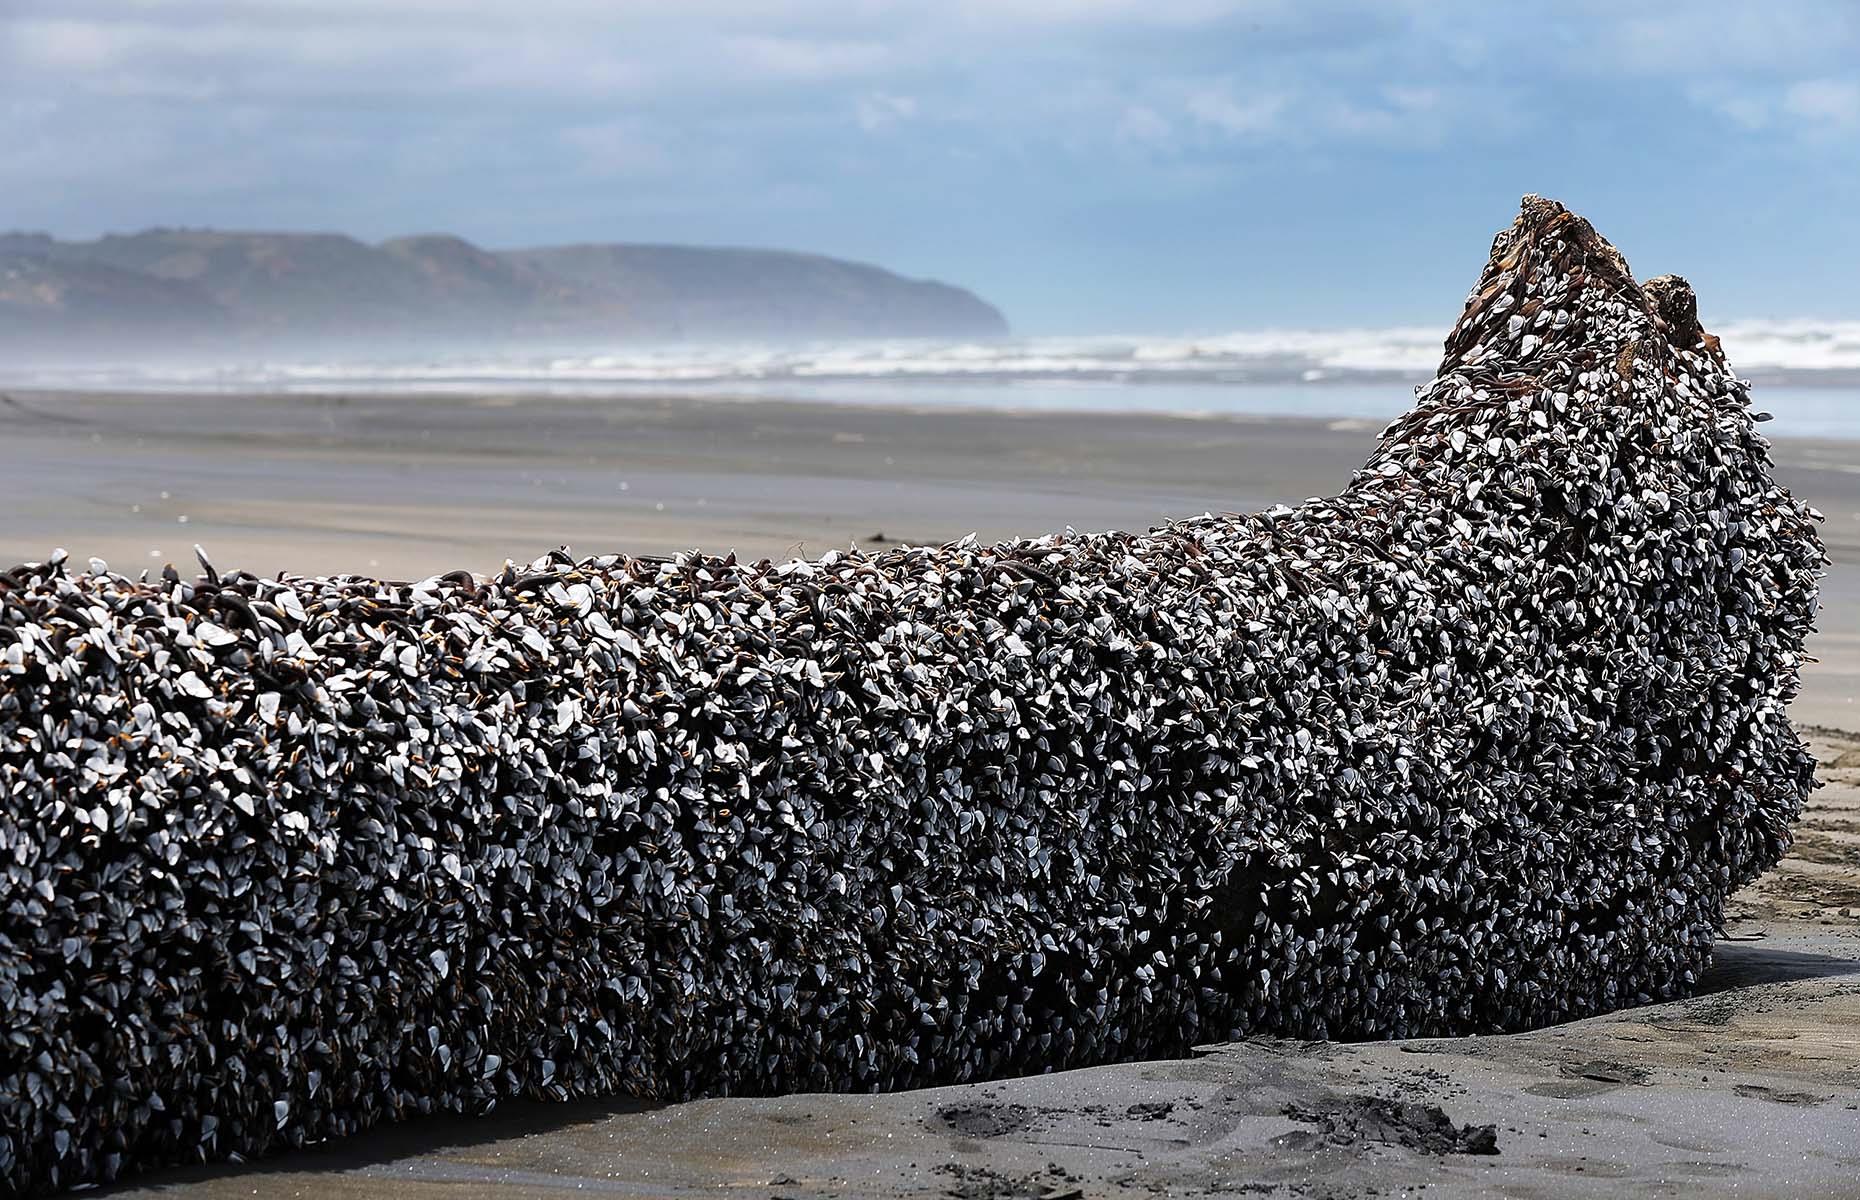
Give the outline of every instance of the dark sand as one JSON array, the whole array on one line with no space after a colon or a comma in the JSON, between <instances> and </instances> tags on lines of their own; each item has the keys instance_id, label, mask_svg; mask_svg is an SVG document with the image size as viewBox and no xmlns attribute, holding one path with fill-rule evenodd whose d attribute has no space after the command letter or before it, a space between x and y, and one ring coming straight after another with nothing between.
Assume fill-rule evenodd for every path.
<instances>
[{"instance_id":1,"label":"dark sand","mask_svg":"<svg viewBox=\"0 0 1860 1200\"><path fill-rule=\"evenodd\" d=\"M222 564L264 571L379 571L406 577L464 567L492 571L508 556L524 561L565 542L586 553L734 549L749 556L813 555L882 533L889 539L936 543L973 531L991 539L1063 526L1143 528L1170 517L1296 498L1340 484L1374 435L1363 423L1170 419L1140 416L1034 416L672 399L12 395L0 408L0 463L13 507L0 526L0 555L43 557L57 539L79 557L97 553L119 567L190 559L193 542L204 542Z\"/></svg>"},{"instance_id":2,"label":"dark sand","mask_svg":"<svg viewBox=\"0 0 1860 1200\"><path fill-rule=\"evenodd\" d=\"M1830 786L1816 794L1792 857L1737 900L1718 964L1700 997L1514 1036L1358 1045L1239 1042L1193 1058L890 1096L718 1100L660 1108L620 1104L506 1105L488 1120L434 1118L261 1164L163 1172L121 1195L372 1197L451 1196L1039 1197L1389 1194L1543 1196L1860 1196L1860 738L1822 730L1814 738ZM14 393L0 407L0 561L43 559L55 545L126 568L190 563L196 541L223 567L415 577L463 566L484 572L565 543L582 553L728 548L756 557L1050 530L1136 528L1208 510L1246 510L1337 490L1370 450L1377 429L1361 422L883 410L754 402L502 398L69 395ZM1782 479L1829 517L1823 532L1836 559L1797 719L1825 726L1860 728L1860 442L1778 440ZM1377 1109L1375 1099L1438 1107L1457 1125L1495 1125L1498 1155L1431 1154L1424 1109Z\"/></svg>"}]
</instances>

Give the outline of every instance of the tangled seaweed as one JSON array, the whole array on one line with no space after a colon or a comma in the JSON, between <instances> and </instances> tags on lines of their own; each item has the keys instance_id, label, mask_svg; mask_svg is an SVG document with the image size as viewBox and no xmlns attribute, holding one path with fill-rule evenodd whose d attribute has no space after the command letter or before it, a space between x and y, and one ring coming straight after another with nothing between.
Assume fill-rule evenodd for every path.
<instances>
[{"instance_id":1,"label":"tangled seaweed","mask_svg":"<svg viewBox=\"0 0 1860 1200\"><path fill-rule=\"evenodd\" d=\"M413 583L215 573L138 581L54 559L0 575L0 1177L17 1190L68 1187L167 1163L248 1157L426 1112L487 1110L501 1098L898 1088L1158 1055L1247 1031L1359 1039L1519 1029L1686 993L1706 965L1727 894L1778 859L1813 775L1787 719L1823 559L1810 512L1775 482L1747 398L1678 278L1635 284L1620 256L1579 217L1534 196L1495 247L1432 380L1340 496L1254 515L1208 515L1151 531L832 554L811 562L551 556L488 578L461 572Z\"/></svg>"}]
</instances>

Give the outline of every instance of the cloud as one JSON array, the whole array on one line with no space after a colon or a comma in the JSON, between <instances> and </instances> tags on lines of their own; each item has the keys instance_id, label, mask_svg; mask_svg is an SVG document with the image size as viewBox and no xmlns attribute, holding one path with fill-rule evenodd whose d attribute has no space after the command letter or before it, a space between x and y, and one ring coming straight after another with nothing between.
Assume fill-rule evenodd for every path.
<instances>
[{"instance_id":1,"label":"cloud","mask_svg":"<svg viewBox=\"0 0 1860 1200\"><path fill-rule=\"evenodd\" d=\"M1788 133L1812 140L1860 127L1860 80L1841 78L1814 78L1785 83L1750 84L1735 88L1718 87L1693 87L1687 96L1695 104L1720 116L1742 133Z\"/></svg>"},{"instance_id":2,"label":"cloud","mask_svg":"<svg viewBox=\"0 0 1860 1200\"><path fill-rule=\"evenodd\" d=\"M1732 130L1744 134L1783 129L1803 134L1856 121L1856 84L1848 73L1860 56L1860 7L1849 0L1700 0L1680 13L1663 10L1656 15L1623 14L1613 0L1587 0L1596 37L1583 43L1588 55L1568 54L1567 69L1605 81L1611 77L1673 86L1687 102L1723 121Z\"/></svg>"},{"instance_id":3,"label":"cloud","mask_svg":"<svg viewBox=\"0 0 1860 1200\"><path fill-rule=\"evenodd\" d=\"M15 80L39 79L62 90L103 95L182 95L211 81L219 94L285 97L432 96L500 91L518 97L720 95L876 75L890 64L891 48L882 40L717 28L647 5L617 10L568 0L532 0L520 22L494 19L515 10L424 1L413 6L333 4L316 11L278 0L252 0L250 8L220 4L142 5L81 18L34 10L35 0L18 0L22 8L0 17L0 60Z\"/></svg>"},{"instance_id":4,"label":"cloud","mask_svg":"<svg viewBox=\"0 0 1860 1200\"><path fill-rule=\"evenodd\" d=\"M967 19L993 23L1064 25L1143 25L1184 28L1206 25L1245 12L1271 12L1285 7L1282 3L1257 0L1099 0L958 0L956 6Z\"/></svg>"},{"instance_id":5,"label":"cloud","mask_svg":"<svg viewBox=\"0 0 1860 1200\"><path fill-rule=\"evenodd\" d=\"M662 171L674 161L661 144L655 140L638 119L622 118L604 122L571 126L561 131L560 140L579 154L581 162L596 175L606 177Z\"/></svg>"},{"instance_id":6,"label":"cloud","mask_svg":"<svg viewBox=\"0 0 1860 1200\"><path fill-rule=\"evenodd\" d=\"M1794 83L1785 90L1781 103L1783 109L1794 116L1810 122L1844 127L1860 124L1860 82L1842 79L1815 79Z\"/></svg>"},{"instance_id":7,"label":"cloud","mask_svg":"<svg viewBox=\"0 0 1860 1200\"><path fill-rule=\"evenodd\" d=\"M37 64L46 69L72 71L93 71L113 66L134 40L120 27L102 23L71 20L40 20L17 23L8 30L12 51L19 59Z\"/></svg>"},{"instance_id":8,"label":"cloud","mask_svg":"<svg viewBox=\"0 0 1860 1200\"><path fill-rule=\"evenodd\" d=\"M914 97L875 91L860 96L855 102L855 117L860 127L868 132L873 132L892 124L914 118L918 113L918 104Z\"/></svg>"},{"instance_id":9,"label":"cloud","mask_svg":"<svg viewBox=\"0 0 1860 1200\"><path fill-rule=\"evenodd\" d=\"M1746 0L1697 0L1681 9L1661 8L1655 15L1638 15L1617 0L1587 0L1587 19L1579 22L1594 34L1580 43L1595 70L1628 73L1641 78L1673 76L1692 79L1752 75L1781 76L1849 60L1860 45L1860 11L1848 0L1794 0L1751 3Z\"/></svg>"},{"instance_id":10,"label":"cloud","mask_svg":"<svg viewBox=\"0 0 1860 1200\"><path fill-rule=\"evenodd\" d=\"M1215 84L1197 88L1186 98L1184 108L1188 116L1225 134L1242 137L1255 137L1276 131L1287 103L1283 96L1269 93L1236 98L1227 84Z\"/></svg>"},{"instance_id":11,"label":"cloud","mask_svg":"<svg viewBox=\"0 0 1860 1200\"><path fill-rule=\"evenodd\" d=\"M1691 103L1723 117L1739 130L1750 132L1761 130L1769 124L1772 116L1772 105L1767 97L1750 91L1728 90L1722 87L1695 86L1687 89L1687 96Z\"/></svg>"},{"instance_id":12,"label":"cloud","mask_svg":"<svg viewBox=\"0 0 1860 1200\"><path fill-rule=\"evenodd\" d=\"M1232 82L1182 84L1173 105L1164 102L1163 112L1178 111L1182 118L1227 140L1311 147L1331 143L1412 146L1438 143L1456 129L1473 135L1503 115L1504 103L1490 97L1430 86L1390 85L1366 91L1346 84L1318 85L1241 92ZM1145 104L1127 109L1119 124L1119 140L1159 142L1170 121ZM1149 137L1132 136L1140 124Z\"/></svg>"},{"instance_id":13,"label":"cloud","mask_svg":"<svg viewBox=\"0 0 1860 1200\"><path fill-rule=\"evenodd\" d=\"M1115 128L1115 136L1120 143L1149 146L1162 146L1170 144L1173 140L1175 131L1173 124L1154 109L1144 104L1132 104L1125 108L1119 118Z\"/></svg>"},{"instance_id":14,"label":"cloud","mask_svg":"<svg viewBox=\"0 0 1860 1200\"><path fill-rule=\"evenodd\" d=\"M818 81L876 74L890 62L890 49L883 42L758 35L728 38L724 43L727 54L738 68L746 68L761 78L791 81Z\"/></svg>"}]
</instances>

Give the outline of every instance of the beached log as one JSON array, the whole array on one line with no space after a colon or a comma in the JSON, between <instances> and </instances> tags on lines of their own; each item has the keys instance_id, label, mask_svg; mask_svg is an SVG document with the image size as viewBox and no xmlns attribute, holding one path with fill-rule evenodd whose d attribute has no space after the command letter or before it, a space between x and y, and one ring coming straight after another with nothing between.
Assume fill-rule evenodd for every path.
<instances>
[{"instance_id":1,"label":"beached log","mask_svg":"<svg viewBox=\"0 0 1860 1200\"><path fill-rule=\"evenodd\" d=\"M896 1088L1182 1052L1194 1043L1256 1032L1369 1039L1518 1029L1687 993L1706 966L1727 895L1778 859L1813 769L1787 719L1823 560L1811 513L1776 482L1746 394L1679 279L1637 285L1617 252L1561 205L1527 197L1449 335L1442 367L1340 495L1254 515L1209 515L1152 530L830 554L809 563L550 555L526 567L409 582L173 572L139 580L55 558L0 573L0 1177L17 1190L69 1187L168 1163L252 1156L432 1111L484 1112L502 1098Z\"/></svg>"}]
</instances>

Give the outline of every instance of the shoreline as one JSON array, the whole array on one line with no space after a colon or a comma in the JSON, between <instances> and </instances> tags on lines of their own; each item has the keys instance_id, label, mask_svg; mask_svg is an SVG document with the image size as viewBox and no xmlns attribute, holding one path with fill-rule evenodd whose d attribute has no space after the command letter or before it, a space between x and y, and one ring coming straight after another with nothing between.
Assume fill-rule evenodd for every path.
<instances>
[{"instance_id":1,"label":"shoreline","mask_svg":"<svg viewBox=\"0 0 1860 1200\"><path fill-rule=\"evenodd\" d=\"M918 415L1061 419L1118 418L1190 421L1360 423L1380 429L1409 410L1414 390L1426 377L1367 374L1314 380L1188 381L1165 378L1049 378L957 374L944 378L906 375L861 377L828 375L719 380L543 380L474 376L401 383L374 377L269 383L191 381L180 383L7 382L0 376L0 406L23 400L45 409L101 401L226 400L317 403L337 397L375 405L496 402L515 407L561 404L612 405L748 405L833 411L874 411ZM1853 380L1753 383L1752 407L1772 421L1762 432L1774 442L1860 444L1860 396L1860 374ZM1250 397L1244 406L1205 402L1238 395ZM1792 429L1790 409L1806 404L1792 419L1809 427ZM1160 395L1174 403L1150 403ZM1337 399L1329 408L1318 397Z\"/></svg>"}]
</instances>

